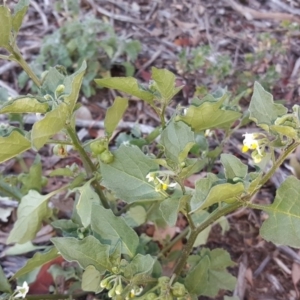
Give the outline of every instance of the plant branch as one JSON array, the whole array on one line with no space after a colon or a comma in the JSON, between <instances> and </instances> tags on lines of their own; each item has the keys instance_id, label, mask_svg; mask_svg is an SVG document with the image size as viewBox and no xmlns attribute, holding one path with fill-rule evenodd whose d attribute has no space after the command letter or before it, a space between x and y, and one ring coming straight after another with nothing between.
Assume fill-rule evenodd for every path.
<instances>
[{"instance_id":1,"label":"plant branch","mask_svg":"<svg viewBox=\"0 0 300 300\"><path fill-rule=\"evenodd\" d=\"M294 142L284 151L281 154L271 168L264 176L261 180L260 182L260 186L262 186L267 183L274 173L279 166L285 161L286 157L294 151L300 144L299 142Z\"/></svg>"},{"instance_id":2,"label":"plant branch","mask_svg":"<svg viewBox=\"0 0 300 300\"><path fill-rule=\"evenodd\" d=\"M41 86L41 82L39 78L36 75L31 68L24 59L18 48L15 46L12 51L13 59L11 60L14 60L20 64L20 65L27 74L33 81L37 86L39 89Z\"/></svg>"},{"instance_id":3,"label":"plant branch","mask_svg":"<svg viewBox=\"0 0 300 300\"><path fill-rule=\"evenodd\" d=\"M221 217L234 211L240 207L244 205L244 202L239 202L239 201L232 204L228 204L220 209L218 209L211 213L206 220L203 221L195 230L191 231L190 237L189 237L186 245L183 250L182 254L179 261L175 267L174 270L175 275L176 273L176 279L178 278L182 270L185 266L188 258L192 249L198 234L208 227L210 225L216 221ZM249 194L246 198L250 198ZM245 201L246 199L242 200Z\"/></svg>"},{"instance_id":4,"label":"plant branch","mask_svg":"<svg viewBox=\"0 0 300 300\"><path fill-rule=\"evenodd\" d=\"M73 143L74 148L78 151L84 165L87 172L88 177L92 178L94 173L98 172L97 168L96 167L93 163L88 155L82 146L77 134L73 129L69 123L66 127L68 133ZM99 197L102 204L105 208L110 208L110 207L109 203L104 194L100 185L97 180L98 179L96 179L92 181L92 185L94 188Z\"/></svg>"}]
</instances>

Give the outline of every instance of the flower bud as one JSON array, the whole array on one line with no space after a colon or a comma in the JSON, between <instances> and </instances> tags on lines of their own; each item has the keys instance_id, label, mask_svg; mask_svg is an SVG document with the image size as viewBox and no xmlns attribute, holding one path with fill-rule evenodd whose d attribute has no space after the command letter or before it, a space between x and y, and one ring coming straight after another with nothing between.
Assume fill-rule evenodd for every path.
<instances>
[{"instance_id":1,"label":"flower bud","mask_svg":"<svg viewBox=\"0 0 300 300\"><path fill-rule=\"evenodd\" d=\"M62 94L64 92L65 88L66 87L62 84L58 85L55 91L55 93L57 96Z\"/></svg>"},{"instance_id":2,"label":"flower bud","mask_svg":"<svg viewBox=\"0 0 300 300\"><path fill-rule=\"evenodd\" d=\"M120 284L115 288L115 292L118 296L119 295L122 293L123 289L123 288L122 284Z\"/></svg>"}]
</instances>

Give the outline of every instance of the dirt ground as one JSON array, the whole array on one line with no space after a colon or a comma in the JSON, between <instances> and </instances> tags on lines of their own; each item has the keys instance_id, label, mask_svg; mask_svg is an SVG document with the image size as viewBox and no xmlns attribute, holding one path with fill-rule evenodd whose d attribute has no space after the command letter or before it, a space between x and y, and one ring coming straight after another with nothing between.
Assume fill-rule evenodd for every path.
<instances>
[{"instance_id":1,"label":"dirt ground","mask_svg":"<svg viewBox=\"0 0 300 300\"><path fill-rule=\"evenodd\" d=\"M227 86L234 96L248 89L242 98L241 104L246 107L249 101L254 81L263 82L265 87L273 93L274 99L279 100L290 108L300 101L300 2L296 0L167 0L163 1L139 0L80 0L79 18L89 14L111 24L119 36L139 40L142 46L140 53L134 63L134 76L142 82L150 80L152 66L167 68L176 74L178 82L187 85L176 98L170 110L179 104L188 104L195 92L201 93L204 88L208 91ZM242 209L229 216L230 230L222 235L220 226L216 225L210 234L207 246L211 248L221 247L227 250L237 265L230 270L239 280L233 295L246 300L288 300L299 299L300 279L300 252L296 249L274 245L263 240L259 235L259 228L266 215L257 211ZM43 38L54 31L72 18L71 8L67 5L68 1L55 1L61 3L61 12L54 9L54 0L34 0L31 4L20 33L19 44L23 54L29 62L38 55ZM110 105L115 93L97 90L95 95L88 99L82 95L81 101L90 112L92 117L79 130L90 137L94 137L102 130L100 122L94 129L95 121L102 121L105 109ZM7 206L2 200L0 207L10 208L11 215L5 220L0 220L0 261L7 275L11 275L24 264L27 258L32 256L33 251L28 254L8 255L5 241L15 219L14 205ZM29 82L21 89L18 83L19 68L15 63L0 61L0 87L7 88L11 96L30 92ZM132 101L125 118L128 128L137 121L144 126L144 130L157 124L157 118L147 107L136 101ZM292 171L288 160L268 184L256 197L255 202L266 204L272 203L276 189L286 176ZM43 245L54 234L51 226L46 225L34 241L36 245ZM16 174L20 168L17 161L13 160L0 166L0 171L5 174ZM44 170L45 174L62 162L52 157L46 149L42 154L48 170ZM241 154L238 148L241 143L241 137L234 136L228 145L228 152ZM111 66L111 74L121 76L125 75L124 70L117 62ZM47 192L63 183L52 182L46 187ZM32 161L33 153L27 153L24 159L29 165ZM60 210L67 212L72 201L64 203ZM219 292L218 300L232 293ZM28 119L28 127L33 122ZM199 297L203 300L211 298ZM64 161L64 166L70 162Z\"/></svg>"}]
</instances>

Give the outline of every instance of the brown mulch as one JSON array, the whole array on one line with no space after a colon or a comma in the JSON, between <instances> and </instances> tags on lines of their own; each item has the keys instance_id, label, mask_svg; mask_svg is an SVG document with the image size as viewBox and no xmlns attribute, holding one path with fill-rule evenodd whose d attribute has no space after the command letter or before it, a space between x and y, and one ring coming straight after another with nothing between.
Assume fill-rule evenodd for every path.
<instances>
[{"instance_id":1,"label":"brown mulch","mask_svg":"<svg viewBox=\"0 0 300 300\"><path fill-rule=\"evenodd\" d=\"M282 100L290 108L300 101L300 83L299 79L300 57L300 2L295 0L240 0L207 1L193 0L169 0L161 1L139 0L134 1L118 0L81 0L80 15L91 14L112 24L118 34L139 40L143 48L135 64L135 75L142 83L149 80L151 66L168 68L177 75L178 83L187 85L171 105L170 112L179 103L183 105L189 102L197 87L205 87L210 91L227 86L234 96L243 89L252 88L254 80L264 81L276 100ZM266 216L258 211L244 209L229 216L230 230L223 236L219 227L215 226L210 234L207 246L211 248L221 247L227 250L237 265L230 271L239 278L234 295L246 300L298 299L300 257L295 249L276 246L261 239L259 235L260 226ZM67 11L57 12L53 7L54 1L48 0L31 0L31 5L20 33L19 44L26 59L30 61L37 55L44 36L51 33L71 17ZM103 128L103 117L106 109L112 101L114 93L98 91L91 101L81 100L93 113L80 128L83 135L95 137ZM136 121L144 125L143 131L151 130L157 123L157 116L143 103L132 101L125 119L124 130L132 127ZM15 63L0 61L0 87L10 87L10 95L29 92L29 84L22 91L18 86L17 79L20 69ZM283 167L277 174L280 178L274 179L256 197L255 202L267 204L272 203L278 185L289 171ZM202 66L193 70L189 58L180 65L179 57L184 50L190 59L194 50L209 45L211 49L205 58ZM8 256L4 254L1 258L1 262L7 275L11 275L26 262L26 255ZM0 253L6 249L5 240L15 218L14 212L7 222L0 220ZM220 58L228 57L232 65L222 73L212 73L212 64ZM18 166L13 160L0 167L1 173L18 172ZM52 158L50 153L43 153L43 158L47 157L47 171L62 163ZM50 228L41 233L37 243L47 242L53 233ZM244 58L250 54L259 58L250 63ZM237 151L238 140L230 145L233 151ZM29 152L25 158L29 165L33 157ZM66 207L59 207L66 214L71 204L66 203ZM51 181L51 188L55 188L60 182ZM122 75L122 71L113 68L113 72ZM249 96L243 99L245 106L249 101ZM220 291L220 296L214 299L223 299L224 293ZM29 126L35 120L28 118ZM277 71L276 76L269 70L273 69ZM64 161L63 165L72 163L72 157L70 162ZM260 38L266 33L268 38ZM199 297L204 300L209 298Z\"/></svg>"}]
</instances>

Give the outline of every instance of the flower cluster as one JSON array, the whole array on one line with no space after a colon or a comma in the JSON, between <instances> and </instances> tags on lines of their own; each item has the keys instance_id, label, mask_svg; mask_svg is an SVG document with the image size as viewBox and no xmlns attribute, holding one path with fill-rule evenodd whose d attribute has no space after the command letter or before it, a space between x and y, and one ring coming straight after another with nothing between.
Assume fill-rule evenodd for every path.
<instances>
[{"instance_id":1,"label":"flower cluster","mask_svg":"<svg viewBox=\"0 0 300 300\"><path fill-rule=\"evenodd\" d=\"M172 188L176 186L177 184L176 182L170 183L170 180L169 175L164 174L160 175L156 172L151 172L147 174L146 178L148 181L149 182L153 182L155 186L155 191L159 192L161 191L165 191L169 188Z\"/></svg>"},{"instance_id":2,"label":"flower cluster","mask_svg":"<svg viewBox=\"0 0 300 300\"><path fill-rule=\"evenodd\" d=\"M243 143L242 152L246 152L249 150L253 150L251 156L253 159L255 163L259 163L266 154L265 149L266 146L268 141L265 135L261 133L253 133L249 134L247 133L243 135L244 137Z\"/></svg>"}]
</instances>

